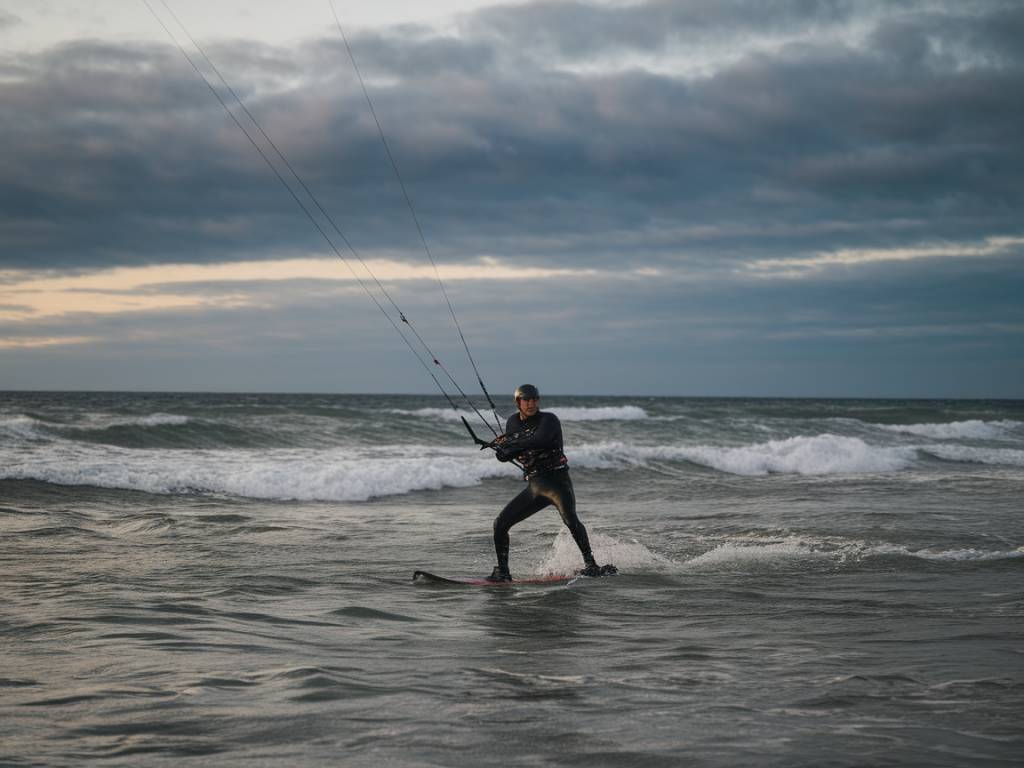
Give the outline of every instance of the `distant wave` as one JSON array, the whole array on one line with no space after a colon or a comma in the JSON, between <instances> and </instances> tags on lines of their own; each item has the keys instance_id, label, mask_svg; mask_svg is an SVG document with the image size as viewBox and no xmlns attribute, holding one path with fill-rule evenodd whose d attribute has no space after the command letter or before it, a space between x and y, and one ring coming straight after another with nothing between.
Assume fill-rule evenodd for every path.
<instances>
[{"instance_id":1,"label":"distant wave","mask_svg":"<svg viewBox=\"0 0 1024 768\"><path fill-rule=\"evenodd\" d=\"M941 423L931 423L900 425L872 424L874 427L892 432L909 434L938 439L995 439L1005 436L1007 432L1022 426L1024 422L1009 420L993 421L968 420L959 422Z\"/></svg>"},{"instance_id":2,"label":"distant wave","mask_svg":"<svg viewBox=\"0 0 1024 768\"><path fill-rule=\"evenodd\" d=\"M643 420L649 418L647 413L642 407L627 405L625 406L595 407L562 407L547 409L558 416L560 420L571 421L628 420L626 421Z\"/></svg>"},{"instance_id":3,"label":"distant wave","mask_svg":"<svg viewBox=\"0 0 1024 768\"><path fill-rule=\"evenodd\" d=\"M183 425L188 423L192 420L188 416L172 414L156 413L150 415L126 418L116 418L102 424L101 428L105 429L113 427L128 426L148 426ZM81 428L91 428L86 425Z\"/></svg>"},{"instance_id":4,"label":"distant wave","mask_svg":"<svg viewBox=\"0 0 1024 768\"><path fill-rule=\"evenodd\" d=\"M570 459L583 466L596 469L620 466L625 463L641 464L652 460L687 461L733 474L754 476L775 473L811 475L888 472L900 470L910 466L916 455L913 447L882 447L872 446L857 438L824 434L812 437L798 437L736 447L720 447L704 445L682 446L641 446L618 443L606 443L581 446L572 452Z\"/></svg>"},{"instance_id":5,"label":"distant wave","mask_svg":"<svg viewBox=\"0 0 1024 768\"><path fill-rule=\"evenodd\" d=\"M189 423L191 418L181 415L157 413L136 417L92 417L81 423L59 423L47 422L24 415L9 416L0 418L0 435L32 440L51 439L58 436L63 432L95 432L108 430L114 428L138 426L144 427L177 426Z\"/></svg>"},{"instance_id":6,"label":"distant wave","mask_svg":"<svg viewBox=\"0 0 1024 768\"><path fill-rule=\"evenodd\" d=\"M596 421L612 420L631 421L649 419L647 412L641 407L630 405L623 406L593 407L563 407L544 409L554 414L564 421ZM452 421L459 421L463 415L472 422L476 418L476 414L440 408L423 408L414 410L390 409L391 413Z\"/></svg>"}]
</instances>

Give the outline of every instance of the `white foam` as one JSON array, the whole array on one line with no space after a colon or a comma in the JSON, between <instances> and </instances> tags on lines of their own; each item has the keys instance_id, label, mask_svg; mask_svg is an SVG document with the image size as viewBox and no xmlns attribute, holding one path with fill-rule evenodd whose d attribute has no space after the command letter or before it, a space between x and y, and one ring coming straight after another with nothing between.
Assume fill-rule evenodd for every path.
<instances>
[{"instance_id":1,"label":"white foam","mask_svg":"<svg viewBox=\"0 0 1024 768\"><path fill-rule=\"evenodd\" d=\"M289 500L354 501L445 487L468 487L479 483L486 477L518 475L516 468L474 451L451 450L446 453L415 446L403 446L401 451L356 454L340 450L283 449L254 451L186 451L128 450L107 446L55 445L51 451L37 452L31 457L15 452L0 451L0 479L32 479L64 485L85 485L160 493L195 491L223 493L254 498Z\"/></svg>"},{"instance_id":2,"label":"white foam","mask_svg":"<svg viewBox=\"0 0 1024 768\"><path fill-rule=\"evenodd\" d=\"M190 418L182 415L159 413L149 415L140 417L132 418L117 419L109 423L106 427L117 426L130 426L134 425L147 426L182 425L190 422Z\"/></svg>"},{"instance_id":3,"label":"white foam","mask_svg":"<svg viewBox=\"0 0 1024 768\"><path fill-rule=\"evenodd\" d=\"M563 421L641 420L648 419L648 414L644 409L633 405L623 406L593 407L563 407L544 409L556 415ZM475 413L439 408L423 408L414 410L390 409L390 413L451 421L460 421L463 416L473 424L473 420L478 418Z\"/></svg>"},{"instance_id":4,"label":"white foam","mask_svg":"<svg viewBox=\"0 0 1024 768\"><path fill-rule=\"evenodd\" d=\"M775 543L758 545L725 543L686 562L686 567L700 567L730 565L750 565L774 563L787 560L813 558L828 558L829 554L816 549L802 541L784 541Z\"/></svg>"},{"instance_id":5,"label":"white foam","mask_svg":"<svg viewBox=\"0 0 1024 768\"><path fill-rule=\"evenodd\" d=\"M824 434L811 437L803 436L736 447L721 447L704 445L680 446L642 446L613 442L583 445L576 448L569 454L570 462L586 467L598 469L657 461L688 461L733 474L754 476L775 473L814 475L891 472L907 468L917 455L913 447L884 447L872 446L858 438Z\"/></svg>"},{"instance_id":6,"label":"white foam","mask_svg":"<svg viewBox=\"0 0 1024 768\"><path fill-rule=\"evenodd\" d=\"M943 460L991 465L1000 465L1020 467L1024 466L1024 450L997 448L986 448L957 445L930 445L920 446L921 450Z\"/></svg>"},{"instance_id":7,"label":"white foam","mask_svg":"<svg viewBox=\"0 0 1024 768\"><path fill-rule=\"evenodd\" d=\"M966 548L946 550L923 549L917 550L912 550L905 546L888 544L879 544L865 548L865 553L873 555L897 555L917 558L937 562L957 562L988 561L1020 558L1024 557L1024 547L1018 547L1012 550L982 550L975 548Z\"/></svg>"},{"instance_id":8,"label":"white foam","mask_svg":"<svg viewBox=\"0 0 1024 768\"><path fill-rule=\"evenodd\" d=\"M625 541L590 530L590 539L596 560L600 563L613 563L624 573L672 573L681 574L705 571L770 568L800 563L831 563L839 565L880 556L900 556L947 563L993 561L1024 558L1024 546L1006 550L986 550L974 548L918 549L887 542L872 542L841 537L755 532L735 535L709 542L710 548L687 560L676 560L653 551L639 541ZM583 566L580 552L567 530L562 528L540 563L531 567L526 562L522 570L538 576L569 574ZM513 557L513 573L519 572Z\"/></svg>"},{"instance_id":9,"label":"white foam","mask_svg":"<svg viewBox=\"0 0 1024 768\"><path fill-rule=\"evenodd\" d=\"M0 437L15 438L26 440L41 440L49 437L39 429L45 427L44 423L27 416L17 415L0 417Z\"/></svg>"},{"instance_id":10,"label":"white foam","mask_svg":"<svg viewBox=\"0 0 1024 768\"><path fill-rule=\"evenodd\" d=\"M958 562L991 561L1024 557L1024 547L1008 550L983 550L975 548L937 549L912 549L906 545L839 538L807 536L787 536L780 538L748 535L734 537L683 563L681 569L768 565L795 560L824 559L839 563L862 560L869 557L894 556L912 557L935 562Z\"/></svg>"},{"instance_id":11,"label":"white foam","mask_svg":"<svg viewBox=\"0 0 1024 768\"><path fill-rule=\"evenodd\" d=\"M598 533L591 530L588 535L595 558L599 564L612 563L620 569L636 572L665 571L672 570L676 564L671 560L652 551L638 541L624 542L611 536ZM532 568L532 574L540 576L568 574L580 569L583 565L580 551L568 531L563 527L556 537L549 552L541 562Z\"/></svg>"},{"instance_id":12,"label":"white foam","mask_svg":"<svg viewBox=\"0 0 1024 768\"><path fill-rule=\"evenodd\" d=\"M873 424L872 426L888 431L922 436L937 439L996 439L1005 436L1007 432L1022 426L1022 422L1010 420L993 421L968 420L948 423L929 423L902 425Z\"/></svg>"}]
</instances>

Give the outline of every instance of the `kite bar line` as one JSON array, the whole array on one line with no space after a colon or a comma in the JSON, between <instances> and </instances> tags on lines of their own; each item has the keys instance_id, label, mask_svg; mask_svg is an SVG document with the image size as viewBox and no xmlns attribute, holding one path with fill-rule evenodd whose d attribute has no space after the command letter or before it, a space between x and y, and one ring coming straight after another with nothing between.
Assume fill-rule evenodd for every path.
<instances>
[{"instance_id":1,"label":"kite bar line","mask_svg":"<svg viewBox=\"0 0 1024 768\"><path fill-rule=\"evenodd\" d=\"M381 303L325 230L309 208L252 135L241 122L180 42L146 0L141 0L227 113L234 123L246 137L340 260L344 263L360 286L386 318L423 367L452 408L459 413L458 406L394 319ZM278 147L260 125L254 116L166 2L161 0L162 4L217 76L267 143L363 268L396 312L401 323L405 324L435 365L440 368L483 423L496 435L497 433L418 332L379 280Z\"/></svg>"},{"instance_id":2,"label":"kite bar line","mask_svg":"<svg viewBox=\"0 0 1024 768\"><path fill-rule=\"evenodd\" d=\"M352 49L345 34L333 0L328 0L340 35L356 75L371 115L374 121L385 152L400 188L425 252L432 266L438 284L444 297L454 324L480 387L487 400L500 431L501 421L494 403L483 381L474 358L471 352L430 248L401 174L386 137Z\"/></svg>"}]
</instances>

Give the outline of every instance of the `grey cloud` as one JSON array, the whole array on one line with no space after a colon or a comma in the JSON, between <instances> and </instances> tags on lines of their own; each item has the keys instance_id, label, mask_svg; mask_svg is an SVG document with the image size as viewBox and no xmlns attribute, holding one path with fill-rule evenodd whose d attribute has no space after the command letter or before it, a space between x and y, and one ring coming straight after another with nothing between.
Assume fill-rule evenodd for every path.
<instances>
[{"instance_id":1,"label":"grey cloud","mask_svg":"<svg viewBox=\"0 0 1024 768\"><path fill-rule=\"evenodd\" d=\"M464 23L468 34L501 40L505 46L518 51L532 50L549 55L555 54L572 59L630 50L651 51L676 43L697 40L702 43L730 39L734 44L738 36L789 33L849 22L857 8L863 9L865 5L842 0L659 0L629 5L599 6L592 3L548 0L522 5L500 6L469 16Z\"/></svg>"},{"instance_id":2,"label":"grey cloud","mask_svg":"<svg viewBox=\"0 0 1024 768\"><path fill-rule=\"evenodd\" d=\"M939 4L654 2L622 8L551 2L487 10L465 20L463 37L441 37L417 27L356 35L351 41L436 255L447 262L488 255L557 264L613 264L625 256L646 265L681 263L713 272L732 260L867 245L896 245L940 238L966 241L1020 231L1021 188L1024 67L1009 35L1022 15L1012 5L972 4L970 14ZM12 107L0 129L7 152L0 168L0 265L26 267L266 258L326 250L323 242L175 49L81 42L1 63L0 101ZM404 258L422 259L415 233L339 39L326 37L291 51L239 40L210 44L209 53L362 253L382 249ZM699 80L635 71L587 75L550 69L538 58L508 63L512 40L530 46L529 29L547 30L536 45L595 54L612 46L659 46L674 35L804 30L859 21L875 26L861 49L820 43L814 34L774 52L751 54ZM937 40L958 51L955 67L936 57ZM699 238L677 234L703 228Z\"/></svg>"},{"instance_id":3,"label":"grey cloud","mask_svg":"<svg viewBox=\"0 0 1024 768\"><path fill-rule=\"evenodd\" d=\"M14 14L4 10L0 9L0 31L12 28L22 23L22 19Z\"/></svg>"}]
</instances>

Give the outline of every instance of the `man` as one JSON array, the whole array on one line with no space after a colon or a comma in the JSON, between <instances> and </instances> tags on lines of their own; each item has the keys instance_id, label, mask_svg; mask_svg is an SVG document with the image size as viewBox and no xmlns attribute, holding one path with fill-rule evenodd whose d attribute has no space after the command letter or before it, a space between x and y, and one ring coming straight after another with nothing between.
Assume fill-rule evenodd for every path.
<instances>
[{"instance_id":1,"label":"man","mask_svg":"<svg viewBox=\"0 0 1024 768\"><path fill-rule=\"evenodd\" d=\"M585 566L579 573L585 576L598 576L617 573L614 565L599 566L594 559L585 527L576 514L574 492L564 452L560 422L554 414L539 411L539 392L536 386L526 384L517 388L514 394L517 410L507 421L505 433L492 443L499 461L517 460L522 466L528 486L505 506L494 522L494 542L498 563L487 580L497 582L512 581L508 564L510 542L508 529L550 505L555 505L583 555Z\"/></svg>"}]
</instances>

